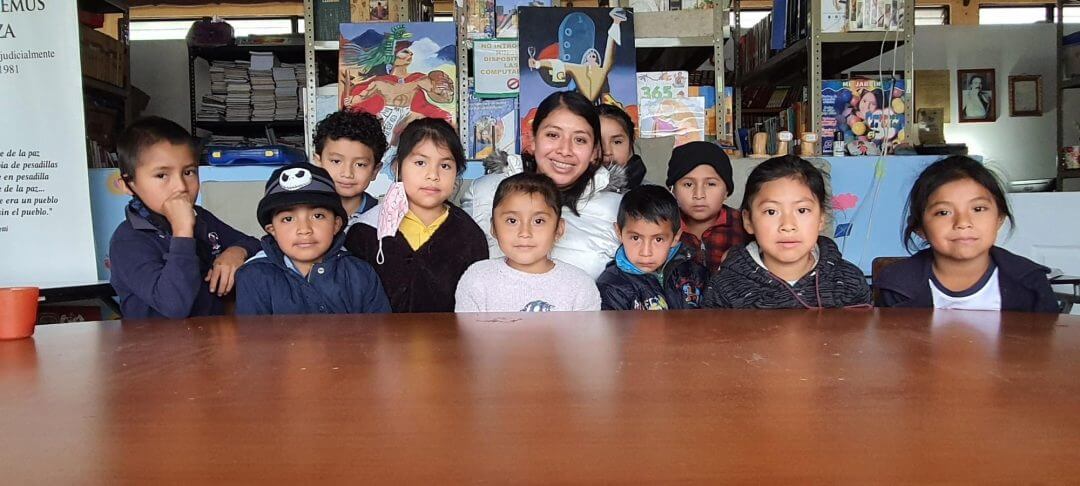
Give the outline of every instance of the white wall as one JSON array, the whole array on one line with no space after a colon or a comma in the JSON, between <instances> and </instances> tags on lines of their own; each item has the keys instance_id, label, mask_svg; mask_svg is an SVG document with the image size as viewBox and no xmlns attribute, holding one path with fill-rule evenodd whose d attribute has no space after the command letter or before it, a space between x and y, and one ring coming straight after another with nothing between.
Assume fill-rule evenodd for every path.
<instances>
[{"instance_id":1,"label":"white wall","mask_svg":"<svg viewBox=\"0 0 1080 486\"><path fill-rule=\"evenodd\" d=\"M999 232L998 245L1017 254L1024 256L1048 267L1060 270L1067 275L1080 275L1080 226L1075 224L1075 218L1049 216L1053 215L1072 214L1062 209L1080 207L1080 192L1054 192L1052 193L1017 193L1009 195L1009 204L1017 223L1015 228L1010 233L1008 224ZM1073 293L1072 286L1060 285L1055 287L1056 292ZM1080 306L1074 306L1072 314L1080 316Z\"/></svg>"},{"instance_id":2,"label":"white wall","mask_svg":"<svg viewBox=\"0 0 1080 486\"><path fill-rule=\"evenodd\" d=\"M983 156L988 164L998 166L1009 180L1042 179L1056 177L1056 96L1057 90L1055 26L1051 24L1022 25L948 26L921 26L917 28L915 44L915 69L950 70L952 101L950 121L943 129L948 143L966 143L971 154ZM956 91L956 69L995 68L998 121L991 123L959 123L958 105ZM1009 117L1008 76L1022 74L1043 75L1043 117ZM1074 139L1077 133L1072 124L1080 119L1080 94L1074 90L1066 100L1065 120L1067 145L1070 134ZM875 59L852 68L857 71L877 70L880 63ZM884 57L886 68L891 68L893 54L887 53ZM906 55L906 45L896 51L902 56Z\"/></svg>"},{"instance_id":3,"label":"white wall","mask_svg":"<svg viewBox=\"0 0 1080 486\"><path fill-rule=\"evenodd\" d=\"M150 101L143 115L156 115L175 121L187 128L190 122L190 103L187 49L186 40L160 40L132 41L130 46L131 60L131 74L132 84L150 95Z\"/></svg>"}]
</instances>

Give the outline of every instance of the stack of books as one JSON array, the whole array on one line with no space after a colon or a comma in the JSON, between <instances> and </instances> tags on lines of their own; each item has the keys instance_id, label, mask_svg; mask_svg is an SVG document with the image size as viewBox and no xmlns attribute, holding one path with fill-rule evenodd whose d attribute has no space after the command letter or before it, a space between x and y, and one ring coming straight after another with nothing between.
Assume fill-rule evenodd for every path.
<instances>
[{"instance_id":1,"label":"stack of books","mask_svg":"<svg viewBox=\"0 0 1080 486\"><path fill-rule=\"evenodd\" d=\"M225 67L224 63L218 62L211 62L209 73L210 81L210 93L204 96L197 115L197 121L203 121L216 122L225 120L226 106L227 85L225 79Z\"/></svg>"},{"instance_id":2,"label":"stack of books","mask_svg":"<svg viewBox=\"0 0 1080 486\"><path fill-rule=\"evenodd\" d=\"M277 60L273 53L267 52L251 52L250 56L249 77L251 82L252 98L252 112L251 121L274 121L276 106L275 101L275 83L272 70L277 66Z\"/></svg>"},{"instance_id":3,"label":"stack of books","mask_svg":"<svg viewBox=\"0 0 1080 486\"><path fill-rule=\"evenodd\" d=\"M226 95L226 121L233 122L250 121L252 116L252 88L249 73L249 62L245 61L230 62L225 65Z\"/></svg>"},{"instance_id":4,"label":"stack of books","mask_svg":"<svg viewBox=\"0 0 1080 486\"><path fill-rule=\"evenodd\" d=\"M197 121L214 122L224 121L226 112L226 95L222 94L215 94L211 93L203 96L201 105L197 115Z\"/></svg>"},{"instance_id":5,"label":"stack of books","mask_svg":"<svg viewBox=\"0 0 1080 486\"><path fill-rule=\"evenodd\" d=\"M299 119L299 99L298 95L299 83L297 72L297 65L284 64L273 69L273 79L275 86L275 107L274 120L295 120ZM301 64L300 68L302 71L303 67Z\"/></svg>"}]
</instances>

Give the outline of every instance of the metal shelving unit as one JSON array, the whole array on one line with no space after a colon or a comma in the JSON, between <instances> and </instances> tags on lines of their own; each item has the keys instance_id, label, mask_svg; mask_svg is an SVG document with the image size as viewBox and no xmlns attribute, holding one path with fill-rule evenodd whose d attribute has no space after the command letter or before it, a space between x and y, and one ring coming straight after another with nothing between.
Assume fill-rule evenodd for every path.
<instances>
[{"instance_id":1,"label":"metal shelving unit","mask_svg":"<svg viewBox=\"0 0 1080 486\"><path fill-rule=\"evenodd\" d=\"M313 0L304 0L304 49L305 75L304 92L302 102L304 117L305 151L309 154L314 153L313 135L318 122L316 110L316 92L319 86L318 73L319 69L317 52L339 51L339 41L315 41L315 17ZM397 10L399 22L409 22L410 16L410 0L389 0L389 5ZM420 10L421 6L414 6L413 9Z\"/></svg>"},{"instance_id":2,"label":"metal shelving unit","mask_svg":"<svg viewBox=\"0 0 1080 486\"><path fill-rule=\"evenodd\" d=\"M1057 179L1055 184L1058 191L1064 190L1064 183L1066 179L1080 178L1080 169L1069 169L1065 167L1061 151L1065 144L1064 134L1066 130L1064 123L1064 99L1066 90L1080 89L1080 77L1066 78L1066 71L1065 66L1066 62L1063 44L1064 30L1064 9L1065 5L1074 6L1080 5L1080 0L1056 0L1056 21L1057 57L1058 67L1057 71L1056 124L1057 128L1056 141L1058 168Z\"/></svg>"},{"instance_id":3,"label":"metal shelving unit","mask_svg":"<svg viewBox=\"0 0 1080 486\"><path fill-rule=\"evenodd\" d=\"M638 48L699 47L713 47L713 63L716 68L716 96L718 137L731 137L724 132L725 124L723 118L725 72L723 68L725 64L723 46L728 29L727 0L722 7L711 9L713 16L703 15L700 9L676 11L635 13L635 43ZM315 93L318 86L318 51L338 51L339 43L334 41L314 41L314 9L312 0L304 0L305 26L305 55L307 72L306 92L304 100L307 149L310 154L313 149L312 136L317 122ZM467 2L455 2L453 12L457 31L458 123L459 134L463 140L467 139L469 120L467 93L472 81L468 70L472 40L468 39L466 30ZM408 0L390 0L399 10L400 18L408 18ZM629 7L629 0L620 0L620 6ZM558 7L562 2L557 0L552 3Z\"/></svg>"},{"instance_id":4,"label":"metal shelving unit","mask_svg":"<svg viewBox=\"0 0 1080 486\"><path fill-rule=\"evenodd\" d=\"M806 100L810 109L810 127L816 133L821 134L821 94L822 82L825 76L837 76L844 70L892 50L895 45L913 45L915 29L915 2L911 0L905 1L903 30L897 31L825 33L821 31L821 5L824 0L812 0L808 22L808 37L799 40L771 57L752 72L744 73L739 60L740 53L739 42L741 35L741 15L740 0L734 0L733 7L735 22L732 35L735 39L735 54L736 86L734 106L736 131L742 127L741 87L763 84L781 85L805 75L808 96ZM902 64L905 84L904 101L910 114L914 112L914 49L908 49ZM909 122L905 128L907 140L913 140L916 132L914 123Z\"/></svg>"},{"instance_id":5,"label":"metal shelving unit","mask_svg":"<svg viewBox=\"0 0 1080 486\"><path fill-rule=\"evenodd\" d=\"M725 65L724 44L726 39L730 37L728 24L730 0L723 0L711 9L697 9L634 13L635 47L643 48L713 47L712 59L715 78L715 108L717 140L734 140L734 134L726 133L725 112ZM620 6L629 7L629 0L620 0ZM709 11L713 15L702 15Z\"/></svg>"},{"instance_id":6,"label":"metal shelving unit","mask_svg":"<svg viewBox=\"0 0 1080 486\"><path fill-rule=\"evenodd\" d=\"M231 61L248 59L253 51L274 53L281 62L298 63L303 61L305 46L297 44L291 45L269 44L265 45L233 45L217 47L189 47L188 65L189 79L190 127L193 135L198 128L218 134L235 135L265 135L270 127L296 132L304 128L304 120L246 121L198 121L199 100L196 93L196 73L195 64L197 59L208 61Z\"/></svg>"},{"instance_id":7,"label":"metal shelving unit","mask_svg":"<svg viewBox=\"0 0 1080 486\"><path fill-rule=\"evenodd\" d=\"M119 113L115 126L110 129L114 133L118 132L132 120L132 105L130 101L131 82L130 77L129 9L126 0L78 0L77 7L79 11L97 14L119 14L117 29L118 40L122 47L124 86L118 86L84 74L81 79L84 98L83 110L88 114L87 126L89 134L91 123L88 115L96 109ZM104 139L95 139L88 135L88 156L93 150L90 145L90 139L109 150L115 151L112 138L106 135Z\"/></svg>"}]
</instances>

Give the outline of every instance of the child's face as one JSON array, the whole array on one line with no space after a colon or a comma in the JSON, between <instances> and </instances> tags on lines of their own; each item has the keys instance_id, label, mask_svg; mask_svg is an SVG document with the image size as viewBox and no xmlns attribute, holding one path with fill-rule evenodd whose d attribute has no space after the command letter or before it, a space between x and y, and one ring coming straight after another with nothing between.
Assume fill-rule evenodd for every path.
<instances>
[{"instance_id":1,"label":"child's face","mask_svg":"<svg viewBox=\"0 0 1080 486\"><path fill-rule=\"evenodd\" d=\"M985 187L970 179L965 178L942 185L931 195L923 215L923 226L919 234L929 242L937 258L946 258L959 262L986 256L996 240L998 232L1005 221L991 194Z\"/></svg>"},{"instance_id":2,"label":"child's face","mask_svg":"<svg viewBox=\"0 0 1080 486\"><path fill-rule=\"evenodd\" d=\"M399 180L403 182L410 208L414 213L440 210L452 194L457 174L457 166L452 154L448 149L430 140L423 140L401 162L399 169Z\"/></svg>"},{"instance_id":3,"label":"child's face","mask_svg":"<svg viewBox=\"0 0 1080 486\"><path fill-rule=\"evenodd\" d=\"M515 193L501 200L498 206L494 209L492 231L502 251L506 255L508 264L513 268L530 273L542 273L549 269L549 256L557 239L561 237L564 229L563 223L556 215L555 210L551 208L540 194Z\"/></svg>"},{"instance_id":4,"label":"child's face","mask_svg":"<svg viewBox=\"0 0 1080 486\"><path fill-rule=\"evenodd\" d=\"M621 123L612 118L606 116L601 118L601 131L603 162L606 164L616 164L621 166L626 165L632 155L632 148L628 134L625 131Z\"/></svg>"},{"instance_id":5,"label":"child's face","mask_svg":"<svg viewBox=\"0 0 1080 486\"><path fill-rule=\"evenodd\" d=\"M744 216L744 226L748 233L753 234L763 254L763 261L770 271L788 280L797 279L810 270L813 265L811 253L817 242L819 232L823 229L825 221L820 202L803 181L786 177L765 183L754 197L750 209Z\"/></svg>"},{"instance_id":6,"label":"child's face","mask_svg":"<svg viewBox=\"0 0 1080 486\"><path fill-rule=\"evenodd\" d=\"M655 272L663 267L667 260L670 250L679 243L681 232L674 229L677 222L662 221L658 223L651 222L645 219L628 218L624 227L615 226L628 259L640 270L647 273Z\"/></svg>"},{"instance_id":7,"label":"child's face","mask_svg":"<svg viewBox=\"0 0 1080 486\"><path fill-rule=\"evenodd\" d=\"M710 222L716 219L728 195L728 188L712 166L702 164L696 167L676 182L672 190L678 202L680 209L689 222L694 223Z\"/></svg>"},{"instance_id":8,"label":"child's face","mask_svg":"<svg viewBox=\"0 0 1080 486\"><path fill-rule=\"evenodd\" d=\"M878 108L876 99L872 93L867 92L860 98L859 105L859 112L865 114L870 113L874 111Z\"/></svg>"},{"instance_id":9,"label":"child's face","mask_svg":"<svg viewBox=\"0 0 1080 486\"><path fill-rule=\"evenodd\" d=\"M200 186L197 161L191 148L186 145L175 145L163 140L142 150L139 156L133 177L127 183L128 192L138 196L149 209L159 214L163 214L163 203L175 194L183 194L193 205L197 198Z\"/></svg>"},{"instance_id":10,"label":"child's face","mask_svg":"<svg viewBox=\"0 0 1080 486\"><path fill-rule=\"evenodd\" d=\"M564 108L553 110L540 124L533 140L532 152L536 159L538 172L551 178L560 189L571 186L583 175L590 165L597 157L599 148L591 128L585 119Z\"/></svg>"},{"instance_id":11,"label":"child's face","mask_svg":"<svg viewBox=\"0 0 1080 486\"><path fill-rule=\"evenodd\" d=\"M278 245L305 276L314 264L319 263L330 249L335 236L342 226L342 220L329 209L304 205L299 205L276 213L269 224L265 228L268 233L274 237Z\"/></svg>"},{"instance_id":12,"label":"child's face","mask_svg":"<svg viewBox=\"0 0 1080 486\"><path fill-rule=\"evenodd\" d=\"M347 139L327 140L321 153L315 156L315 162L329 173L334 181L336 192L344 199L360 197L366 190L369 185L376 177L381 164L375 160L373 151L364 143Z\"/></svg>"}]
</instances>

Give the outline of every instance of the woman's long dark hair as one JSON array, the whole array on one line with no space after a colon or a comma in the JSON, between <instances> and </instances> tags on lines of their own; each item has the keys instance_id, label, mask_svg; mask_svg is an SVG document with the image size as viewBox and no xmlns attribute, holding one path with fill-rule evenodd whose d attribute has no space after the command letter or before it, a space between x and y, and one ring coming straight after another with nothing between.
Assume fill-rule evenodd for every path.
<instances>
[{"instance_id":1,"label":"woman's long dark hair","mask_svg":"<svg viewBox=\"0 0 1080 486\"><path fill-rule=\"evenodd\" d=\"M544 119L557 109L563 108L586 120L593 132L594 152L596 144L600 144L600 119L596 109L588 99L576 91L558 91L550 95L541 102L537 109L532 127L532 133L534 140ZM577 206L578 202L583 196L598 169L599 165L597 160L592 160L584 173L571 186L559 189L561 204L568 208L576 216L580 216ZM534 155L530 153L522 153L523 169L528 172L537 172L537 164Z\"/></svg>"}]
</instances>

